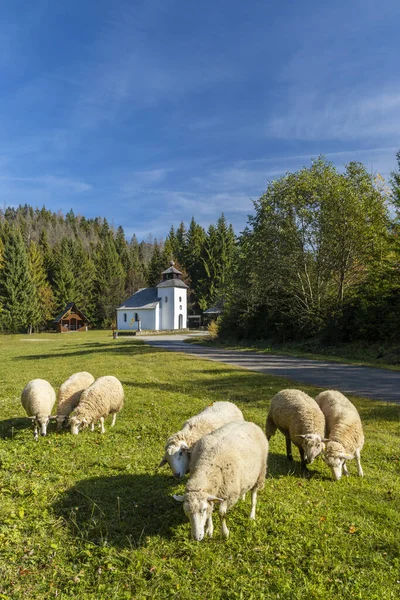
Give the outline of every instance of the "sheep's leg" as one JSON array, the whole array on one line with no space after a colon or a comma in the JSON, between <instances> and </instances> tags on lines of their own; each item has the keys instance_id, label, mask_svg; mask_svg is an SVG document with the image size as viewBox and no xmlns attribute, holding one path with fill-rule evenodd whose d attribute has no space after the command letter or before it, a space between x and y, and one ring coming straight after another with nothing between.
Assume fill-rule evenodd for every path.
<instances>
[{"instance_id":1,"label":"sheep's leg","mask_svg":"<svg viewBox=\"0 0 400 600\"><path fill-rule=\"evenodd\" d=\"M213 535L214 527L213 525L212 514L210 514L207 519L205 527L205 534L212 538Z\"/></svg>"},{"instance_id":2,"label":"sheep's leg","mask_svg":"<svg viewBox=\"0 0 400 600\"><path fill-rule=\"evenodd\" d=\"M292 452L291 439L289 435L288 434L284 437L286 437L286 449L287 459L290 461L294 460L293 459Z\"/></svg>"},{"instance_id":3,"label":"sheep's leg","mask_svg":"<svg viewBox=\"0 0 400 600\"><path fill-rule=\"evenodd\" d=\"M355 456L357 464L358 471L358 475L361 477L363 477L363 470L361 464L360 455L360 451L358 448L355 452Z\"/></svg>"},{"instance_id":4,"label":"sheep's leg","mask_svg":"<svg viewBox=\"0 0 400 600\"><path fill-rule=\"evenodd\" d=\"M299 447L299 451L301 460L301 470L304 477L310 477L310 473L307 468L307 463L306 463L304 451L302 447Z\"/></svg>"},{"instance_id":5,"label":"sheep's leg","mask_svg":"<svg viewBox=\"0 0 400 600\"><path fill-rule=\"evenodd\" d=\"M251 508L250 519L255 520L256 509L257 497L257 488L253 488L251 492L252 507Z\"/></svg>"},{"instance_id":6,"label":"sheep's leg","mask_svg":"<svg viewBox=\"0 0 400 600\"><path fill-rule=\"evenodd\" d=\"M91 431L94 432L95 428L95 425L93 421L90 426Z\"/></svg>"},{"instance_id":7,"label":"sheep's leg","mask_svg":"<svg viewBox=\"0 0 400 600\"><path fill-rule=\"evenodd\" d=\"M227 527L225 517L227 511L227 507L225 503L221 503L219 511L220 520L221 524L222 534L225 539L228 539L229 535L229 530Z\"/></svg>"},{"instance_id":8,"label":"sheep's leg","mask_svg":"<svg viewBox=\"0 0 400 600\"><path fill-rule=\"evenodd\" d=\"M111 426L112 428L115 425L117 413L113 413L112 421Z\"/></svg>"},{"instance_id":9,"label":"sheep's leg","mask_svg":"<svg viewBox=\"0 0 400 600\"><path fill-rule=\"evenodd\" d=\"M104 417L100 417L100 424L101 430L101 434L105 433L104 421Z\"/></svg>"},{"instance_id":10,"label":"sheep's leg","mask_svg":"<svg viewBox=\"0 0 400 600\"><path fill-rule=\"evenodd\" d=\"M37 441L38 441L39 434L38 425L36 421L34 423L34 431L33 429L34 436L34 440Z\"/></svg>"},{"instance_id":11,"label":"sheep's leg","mask_svg":"<svg viewBox=\"0 0 400 600\"><path fill-rule=\"evenodd\" d=\"M344 462L342 466L344 475L347 476L349 475L349 472L347 468L346 462Z\"/></svg>"},{"instance_id":12,"label":"sheep's leg","mask_svg":"<svg viewBox=\"0 0 400 600\"><path fill-rule=\"evenodd\" d=\"M243 493L241 497L241 500L244 501L245 501L246 495L246 493Z\"/></svg>"}]
</instances>

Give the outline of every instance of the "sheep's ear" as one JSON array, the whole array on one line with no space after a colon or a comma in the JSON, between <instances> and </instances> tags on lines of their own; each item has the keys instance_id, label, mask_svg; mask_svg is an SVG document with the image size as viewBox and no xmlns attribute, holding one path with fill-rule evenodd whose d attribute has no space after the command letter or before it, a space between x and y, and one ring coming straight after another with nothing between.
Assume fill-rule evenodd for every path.
<instances>
[{"instance_id":1,"label":"sheep's ear","mask_svg":"<svg viewBox=\"0 0 400 600\"><path fill-rule=\"evenodd\" d=\"M342 454L339 454L339 458L341 458L347 460L351 460L355 457L354 456L349 454L344 453L340 453Z\"/></svg>"},{"instance_id":2,"label":"sheep's ear","mask_svg":"<svg viewBox=\"0 0 400 600\"><path fill-rule=\"evenodd\" d=\"M28 417L33 423L36 419L36 416L32 416Z\"/></svg>"},{"instance_id":3,"label":"sheep's ear","mask_svg":"<svg viewBox=\"0 0 400 600\"><path fill-rule=\"evenodd\" d=\"M173 497L175 500L181 503L184 502L184 496L182 495L175 495L174 493Z\"/></svg>"},{"instance_id":4,"label":"sheep's ear","mask_svg":"<svg viewBox=\"0 0 400 600\"><path fill-rule=\"evenodd\" d=\"M224 500L220 498L215 496L210 495L207 497L207 501L211 503L219 502L223 502Z\"/></svg>"},{"instance_id":5,"label":"sheep's ear","mask_svg":"<svg viewBox=\"0 0 400 600\"><path fill-rule=\"evenodd\" d=\"M187 444L185 442L181 444L180 449L185 451L189 451L190 450Z\"/></svg>"},{"instance_id":6,"label":"sheep's ear","mask_svg":"<svg viewBox=\"0 0 400 600\"><path fill-rule=\"evenodd\" d=\"M166 456L164 456L158 466L158 468L160 468L166 464L167 463L167 459L164 457Z\"/></svg>"}]
</instances>

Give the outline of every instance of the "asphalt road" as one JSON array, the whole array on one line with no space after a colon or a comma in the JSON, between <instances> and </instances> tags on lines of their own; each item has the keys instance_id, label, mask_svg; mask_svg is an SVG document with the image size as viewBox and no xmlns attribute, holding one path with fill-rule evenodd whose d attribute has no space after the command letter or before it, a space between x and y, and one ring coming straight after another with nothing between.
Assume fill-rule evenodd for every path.
<instances>
[{"instance_id":1,"label":"asphalt road","mask_svg":"<svg viewBox=\"0 0 400 600\"><path fill-rule=\"evenodd\" d=\"M295 382L310 384L327 389L337 389L344 393L348 393L368 398L400 404L400 372L352 365L278 355L265 354L243 351L219 349L183 342L188 337L194 337L190 335L140 336L142 340L153 346L167 350L181 352L205 359L245 368L262 373L282 376Z\"/></svg>"}]
</instances>

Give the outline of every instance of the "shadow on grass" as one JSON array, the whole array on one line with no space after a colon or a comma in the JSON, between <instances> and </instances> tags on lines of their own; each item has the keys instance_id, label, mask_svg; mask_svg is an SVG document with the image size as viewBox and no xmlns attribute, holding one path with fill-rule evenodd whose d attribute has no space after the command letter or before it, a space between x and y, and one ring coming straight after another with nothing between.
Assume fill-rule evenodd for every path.
<instances>
[{"instance_id":1,"label":"shadow on grass","mask_svg":"<svg viewBox=\"0 0 400 600\"><path fill-rule=\"evenodd\" d=\"M159 350L134 342L125 342L121 344L113 344L95 343L85 344L78 346L79 350L73 351L66 350L65 352L60 352L59 348L55 349L54 352L28 355L15 357L14 360L19 361L25 361L42 359L46 359L65 356L66 357L81 356L89 354L112 354L127 355L131 356L136 355L146 355L153 354Z\"/></svg>"},{"instance_id":2,"label":"shadow on grass","mask_svg":"<svg viewBox=\"0 0 400 600\"><path fill-rule=\"evenodd\" d=\"M303 478L302 471L301 473L300 459L294 455L294 460L290 461L287 459L285 454L278 454L275 452L269 452L268 457L268 472L267 477L274 479L279 479L282 477L292 476L298 478ZM322 473L323 466L319 461L315 461L313 464L308 466L309 478L318 476L318 479L330 479Z\"/></svg>"},{"instance_id":3,"label":"shadow on grass","mask_svg":"<svg viewBox=\"0 0 400 600\"><path fill-rule=\"evenodd\" d=\"M23 417L21 418L14 418L5 420L0 422L0 438L3 439L13 438L15 434L21 431L28 429L33 429L31 420L27 417Z\"/></svg>"},{"instance_id":4,"label":"shadow on grass","mask_svg":"<svg viewBox=\"0 0 400 600\"><path fill-rule=\"evenodd\" d=\"M122 548L128 547L135 548L145 545L147 537L156 535L167 539L173 536L175 527L186 521L182 508L171 496L176 493L177 483L170 475L133 474L110 477L99 477L83 480L65 492L61 498L53 507L56 513L62 517L74 536L99 545L106 545Z\"/></svg>"}]
</instances>

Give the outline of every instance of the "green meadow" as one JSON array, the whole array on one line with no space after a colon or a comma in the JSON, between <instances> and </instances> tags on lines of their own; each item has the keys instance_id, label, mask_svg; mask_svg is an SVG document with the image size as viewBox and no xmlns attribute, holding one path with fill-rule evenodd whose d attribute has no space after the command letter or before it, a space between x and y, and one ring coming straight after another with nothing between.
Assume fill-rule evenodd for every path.
<instances>
[{"instance_id":1,"label":"green meadow","mask_svg":"<svg viewBox=\"0 0 400 600\"><path fill-rule=\"evenodd\" d=\"M387 599L400 597L400 406L350 397L360 411L367 440L362 455L365 478L358 478L354 462L349 463L350 476L335 483L320 458L310 465L311 479L301 478L297 450L293 468L286 462L284 438L279 432L271 439L266 484L259 496L256 522L249 522L250 495L228 512L229 541L222 540L217 517L214 537L199 543L191 541L189 522L171 494L184 492L184 482L176 482L166 468L157 469L167 436L179 429L185 420L216 400L231 400L241 408L246 418L264 427L270 398L284 387L298 387L290 381L152 348L130 337L113 340L109 331L62 335L0 336L0 599L94 599L121 600L134 598L227 600L236 599ZM116 375L125 388L125 405L113 429L108 418L105 435L87 430L74 437L67 431L57 434L52 423L47 436L34 443L31 425L19 403L23 386L32 378L45 378L56 388L73 373L83 369L96 376ZM319 389L301 385L314 398Z\"/></svg>"}]
</instances>

